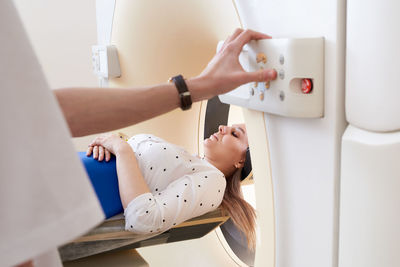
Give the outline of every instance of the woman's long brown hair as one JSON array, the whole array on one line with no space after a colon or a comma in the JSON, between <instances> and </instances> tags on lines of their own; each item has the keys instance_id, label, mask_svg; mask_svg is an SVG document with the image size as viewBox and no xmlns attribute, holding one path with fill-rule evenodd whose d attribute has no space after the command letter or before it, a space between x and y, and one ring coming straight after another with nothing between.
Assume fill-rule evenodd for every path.
<instances>
[{"instance_id":1,"label":"woman's long brown hair","mask_svg":"<svg viewBox=\"0 0 400 267\"><path fill-rule=\"evenodd\" d=\"M239 169L230 177L226 178L226 182L227 182L224 196L221 205L222 208L227 211L231 218L234 223L244 235L246 237L248 246L251 250L255 250L256 240L256 212L254 208L243 198L243 194L241 188L241 169Z\"/></svg>"}]
</instances>

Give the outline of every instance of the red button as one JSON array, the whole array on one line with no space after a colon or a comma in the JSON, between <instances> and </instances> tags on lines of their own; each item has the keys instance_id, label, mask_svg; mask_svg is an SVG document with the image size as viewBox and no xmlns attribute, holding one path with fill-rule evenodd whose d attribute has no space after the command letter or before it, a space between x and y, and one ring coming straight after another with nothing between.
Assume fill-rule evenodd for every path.
<instances>
[{"instance_id":1,"label":"red button","mask_svg":"<svg viewBox=\"0 0 400 267\"><path fill-rule=\"evenodd\" d=\"M312 81L311 79L304 78L306 79L302 79L302 87L301 89L304 94L309 94L312 90L313 86Z\"/></svg>"}]
</instances>

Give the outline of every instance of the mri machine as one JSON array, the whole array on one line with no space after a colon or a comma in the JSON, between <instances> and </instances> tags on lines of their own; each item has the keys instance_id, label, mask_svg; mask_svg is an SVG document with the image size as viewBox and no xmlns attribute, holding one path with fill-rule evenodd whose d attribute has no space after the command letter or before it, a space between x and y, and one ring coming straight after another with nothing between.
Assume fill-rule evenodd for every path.
<instances>
[{"instance_id":1,"label":"mri machine","mask_svg":"<svg viewBox=\"0 0 400 267\"><path fill-rule=\"evenodd\" d=\"M230 106L228 122L244 121L248 129L254 179L249 186L254 192L258 218L258 241L255 255L242 253L235 241L235 230L229 226L222 227L200 239L139 248L139 252L151 266L298 266L400 266L397 245L400 238L398 208L400 201L400 164L396 163L400 156L400 127L398 98L400 94L396 89L400 56L400 34L396 28L400 6L398 1L357 0L301 1L238 0L234 1L151 1L97 1L98 45L93 48L94 65L103 86L120 87L142 85L165 82L166 78L181 72L186 78L197 75L216 51L218 41L222 40L237 27L251 28L272 35L276 40L254 43L245 48L241 56L244 68L251 70L263 66L255 56L262 51L268 60L265 66L277 69L279 77L266 88L265 84L249 84L219 98L222 102L239 105L243 108ZM186 148L193 153L201 153L201 140L206 136L207 110L215 100L195 104L189 112L174 111L141 124L121 130L128 135L143 132L151 132ZM306 95L296 89L300 84L296 79L311 78L314 86L310 94ZM302 69L300 62L311 65L309 72L293 75ZM316 109L309 114L300 114L306 108Z\"/></svg>"},{"instance_id":2,"label":"mri machine","mask_svg":"<svg viewBox=\"0 0 400 267\"><path fill-rule=\"evenodd\" d=\"M397 251L400 218L397 214L400 171L398 166L400 137L397 100L400 93L396 89L400 39L399 33L393 28L397 21L396 11L400 8L398 1L315 1L311 0L299 1L238 0L234 1L176 1L172 3L141 1L97 1L99 44L102 49L117 48L120 70L113 68L113 53L109 53L110 68L98 68L103 83L109 82L111 87L163 82L165 78L181 72L188 78L199 73L215 50L217 41L222 40L236 27L240 26L268 33L277 39L250 44L241 54L241 63L246 70L254 70L261 67L275 68L279 74L277 80L270 83L269 88L264 84L249 84L219 98L225 103L243 106L243 117L231 105L230 122L244 120L247 124L253 166L255 201L258 212L259 238L254 260L240 254L233 243L229 244L230 237L217 231L215 238L187 246L175 244L169 253L181 250L189 252L201 250L204 258L213 258L215 266L238 265L276 266L398 266L400 262ZM175 111L145 123L124 130L130 134L146 131L153 131L171 141L180 144L200 154L208 103L198 103L188 112ZM311 78L314 87L309 95L299 90L301 78ZM223 257L206 251L215 249L216 244L221 244L232 261L217 259ZM149 258L167 247L153 248L149 247L138 251ZM190 258L195 262L194 266L205 266L193 253ZM257 62L257 55L261 51L266 57L268 62ZM174 132L166 130L172 128L180 131Z\"/></svg>"}]
</instances>

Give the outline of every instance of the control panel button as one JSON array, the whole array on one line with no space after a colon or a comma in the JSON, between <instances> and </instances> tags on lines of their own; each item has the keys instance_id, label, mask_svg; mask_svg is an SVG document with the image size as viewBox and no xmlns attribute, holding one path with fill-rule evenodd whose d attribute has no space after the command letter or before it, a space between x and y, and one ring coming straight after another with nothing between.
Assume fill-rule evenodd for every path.
<instances>
[{"instance_id":1,"label":"control panel button","mask_svg":"<svg viewBox=\"0 0 400 267\"><path fill-rule=\"evenodd\" d=\"M265 65L267 62L267 56L263 53L258 53L256 57L256 62L258 63L263 62Z\"/></svg>"},{"instance_id":2,"label":"control panel button","mask_svg":"<svg viewBox=\"0 0 400 267\"><path fill-rule=\"evenodd\" d=\"M283 69L279 70L278 74L279 78L283 80L285 76L285 73Z\"/></svg>"},{"instance_id":3,"label":"control panel button","mask_svg":"<svg viewBox=\"0 0 400 267\"><path fill-rule=\"evenodd\" d=\"M250 96L253 96L254 94L254 88L250 87L249 94L250 92Z\"/></svg>"},{"instance_id":4,"label":"control panel button","mask_svg":"<svg viewBox=\"0 0 400 267\"><path fill-rule=\"evenodd\" d=\"M284 101L285 97L285 93L282 91L280 91L279 97L281 101Z\"/></svg>"},{"instance_id":5,"label":"control panel button","mask_svg":"<svg viewBox=\"0 0 400 267\"><path fill-rule=\"evenodd\" d=\"M281 54L279 57L279 61L282 66L284 63L284 56Z\"/></svg>"},{"instance_id":6,"label":"control panel button","mask_svg":"<svg viewBox=\"0 0 400 267\"><path fill-rule=\"evenodd\" d=\"M305 78L303 79L302 80L302 84L301 89L304 94L308 94L311 93L313 87L312 80L310 79Z\"/></svg>"}]
</instances>

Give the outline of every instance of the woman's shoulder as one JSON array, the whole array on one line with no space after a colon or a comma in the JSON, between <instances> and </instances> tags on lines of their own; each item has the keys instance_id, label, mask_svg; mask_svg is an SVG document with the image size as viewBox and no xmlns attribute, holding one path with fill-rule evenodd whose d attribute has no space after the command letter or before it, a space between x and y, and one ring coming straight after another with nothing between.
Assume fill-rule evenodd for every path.
<instances>
[{"instance_id":1,"label":"woman's shoulder","mask_svg":"<svg viewBox=\"0 0 400 267\"><path fill-rule=\"evenodd\" d=\"M206 166L206 170L207 170L214 174L213 175L218 177L224 180L225 180L225 176L223 172L213 165L206 160L207 159L202 158L201 161L204 166Z\"/></svg>"},{"instance_id":2,"label":"woman's shoulder","mask_svg":"<svg viewBox=\"0 0 400 267\"><path fill-rule=\"evenodd\" d=\"M201 162L202 168L196 169L196 171L192 174L201 178L205 183L205 185L211 185L213 186L218 185L222 187L225 187L226 183L226 179L223 173L217 168L203 159L198 162Z\"/></svg>"}]
</instances>

